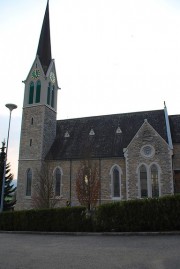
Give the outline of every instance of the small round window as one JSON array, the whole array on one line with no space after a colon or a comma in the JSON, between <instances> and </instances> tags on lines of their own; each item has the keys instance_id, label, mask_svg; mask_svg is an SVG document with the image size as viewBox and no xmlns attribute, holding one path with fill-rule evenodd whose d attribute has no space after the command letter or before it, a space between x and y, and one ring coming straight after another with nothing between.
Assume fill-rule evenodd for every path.
<instances>
[{"instance_id":1,"label":"small round window","mask_svg":"<svg viewBox=\"0 0 180 269\"><path fill-rule=\"evenodd\" d=\"M154 147L153 147L150 145L146 145L142 147L141 150L141 154L144 158L145 157L149 158L153 156L155 152Z\"/></svg>"}]
</instances>

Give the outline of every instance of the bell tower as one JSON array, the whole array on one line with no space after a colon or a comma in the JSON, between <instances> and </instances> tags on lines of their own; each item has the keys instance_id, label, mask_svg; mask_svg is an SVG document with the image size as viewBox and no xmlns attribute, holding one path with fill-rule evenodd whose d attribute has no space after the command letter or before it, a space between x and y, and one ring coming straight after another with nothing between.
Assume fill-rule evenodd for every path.
<instances>
[{"instance_id":1,"label":"bell tower","mask_svg":"<svg viewBox=\"0 0 180 269\"><path fill-rule=\"evenodd\" d=\"M31 208L29 200L30 200L32 193L33 180L33 175L35 175L35 170L39 169L56 136L56 123L57 101L57 97L58 85L56 75L55 63L51 55L50 25L49 16L49 0L47 4L43 22L38 45L36 56L28 75L24 82L25 86L23 108L20 143L18 175L17 198L17 209L26 208ZM27 171L31 171L31 182L27 182ZM30 183L30 187L26 185ZM27 192L27 188L31 190Z\"/></svg>"}]
</instances>

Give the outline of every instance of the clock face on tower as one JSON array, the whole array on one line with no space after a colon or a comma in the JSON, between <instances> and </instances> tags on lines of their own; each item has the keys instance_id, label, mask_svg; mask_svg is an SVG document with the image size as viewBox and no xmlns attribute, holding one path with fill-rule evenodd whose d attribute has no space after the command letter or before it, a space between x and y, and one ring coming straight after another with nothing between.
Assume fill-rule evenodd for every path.
<instances>
[{"instance_id":1,"label":"clock face on tower","mask_svg":"<svg viewBox=\"0 0 180 269\"><path fill-rule=\"evenodd\" d=\"M52 83L55 83L55 75L52 71L50 74L50 79Z\"/></svg>"},{"instance_id":2,"label":"clock face on tower","mask_svg":"<svg viewBox=\"0 0 180 269\"><path fill-rule=\"evenodd\" d=\"M34 69L32 73L32 77L33 79L37 79L40 75L40 70L38 69Z\"/></svg>"}]
</instances>

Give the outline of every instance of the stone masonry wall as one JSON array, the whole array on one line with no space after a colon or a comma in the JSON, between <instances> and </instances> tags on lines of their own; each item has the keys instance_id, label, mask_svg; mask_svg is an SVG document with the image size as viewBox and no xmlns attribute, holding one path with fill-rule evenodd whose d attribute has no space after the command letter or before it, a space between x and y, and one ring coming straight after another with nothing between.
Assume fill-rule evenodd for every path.
<instances>
[{"instance_id":1,"label":"stone masonry wall","mask_svg":"<svg viewBox=\"0 0 180 269\"><path fill-rule=\"evenodd\" d=\"M44 106L35 106L33 107L25 108L23 112L22 123L20 145L20 149L19 158L24 160L25 159L40 159L44 158L51 145L54 140L56 133L56 113L48 107Z\"/></svg>"},{"instance_id":2,"label":"stone masonry wall","mask_svg":"<svg viewBox=\"0 0 180 269\"><path fill-rule=\"evenodd\" d=\"M138 168L141 164L145 164L149 168L153 163L158 165L160 168L160 195L173 194L173 186L172 163L172 152L167 144L147 122L145 122L128 147L125 152L127 173L127 198L130 199L138 198L139 196L138 170ZM154 150L153 154L149 156L145 156L142 151L144 145L152 146Z\"/></svg>"},{"instance_id":3,"label":"stone masonry wall","mask_svg":"<svg viewBox=\"0 0 180 269\"><path fill-rule=\"evenodd\" d=\"M73 206L79 205L76 193L76 180L78 171L81 165L81 160L75 160L71 161L67 160L68 161L49 161L48 165L52 172L58 167L60 168L62 173L61 197L56 198L60 201L56 205L56 207L66 206L66 201L70 201ZM101 192L100 190L101 195L98 204L110 202L112 201L111 190L111 177L110 173L111 169L114 165L118 165L122 169L121 186L121 200L126 200L126 195L125 164L124 159L114 158L116 159L107 159L95 160L98 166L99 171L101 171ZM25 193L26 191L26 173L28 168L31 168L33 172L32 195L33 195L33 187L36 182L35 182L37 174L37 169L40 170L41 162L35 161L22 161L19 167L19 175L18 186L17 201L16 210L28 209L32 208L32 201L31 197L26 197Z\"/></svg>"},{"instance_id":4,"label":"stone masonry wall","mask_svg":"<svg viewBox=\"0 0 180 269\"><path fill-rule=\"evenodd\" d=\"M31 197L26 197L25 191L26 192L27 171L30 167L34 175L32 175L33 179L33 185L36 177L35 174L39 169L40 171L41 163L51 146L55 138L56 132L56 112L48 107L43 105L38 105L24 108L22 120L21 137L20 142L19 163L18 172L17 195L17 202L16 209L28 209L32 207ZM33 187L32 189L32 195L33 193Z\"/></svg>"},{"instance_id":5,"label":"stone masonry wall","mask_svg":"<svg viewBox=\"0 0 180 269\"><path fill-rule=\"evenodd\" d=\"M35 185L35 179L37 176L37 170L40 170L41 165L41 161L36 161L29 160L31 161L21 161L21 162L18 169L18 176L17 189L17 193L16 197L17 201L15 208L15 210L30 209L32 208L32 201L31 197L27 196L26 195L26 179L27 171L30 167L32 171L32 179L33 177L32 183L32 187L34 183ZM32 197L33 195L33 186L32 188Z\"/></svg>"}]
</instances>

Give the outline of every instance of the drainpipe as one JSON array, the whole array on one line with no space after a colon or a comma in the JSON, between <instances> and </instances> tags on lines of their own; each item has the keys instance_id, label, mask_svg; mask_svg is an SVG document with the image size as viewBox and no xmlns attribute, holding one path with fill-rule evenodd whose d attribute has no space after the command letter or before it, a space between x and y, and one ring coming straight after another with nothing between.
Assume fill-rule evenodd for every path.
<instances>
[{"instance_id":1,"label":"drainpipe","mask_svg":"<svg viewBox=\"0 0 180 269\"><path fill-rule=\"evenodd\" d=\"M168 141L169 146L171 150L171 155L173 155L173 145L172 140L170 127L168 114L166 104L164 101L164 112L165 116L166 126ZM172 177L172 192L174 195L174 183L173 168L173 161L171 157L171 161Z\"/></svg>"},{"instance_id":2,"label":"drainpipe","mask_svg":"<svg viewBox=\"0 0 180 269\"><path fill-rule=\"evenodd\" d=\"M70 158L70 186L69 184L70 194L69 199L70 205L71 207L71 198L72 184L72 161Z\"/></svg>"},{"instance_id":3,"label":"drainpipe","mask_svg":"<svg viewBox=\"0 0 180 269\"><path fill-rule=\"evenodd\" d=\"M101 160L99 157L99 175L100 185L99 198L99 205L101 205Z\"/></svg>"},{"instance_id":4,"label":"drainpipe","mask_svg":"<svg viewBox=\"0 0 180 269\"><path fill-rule=\"evenodd\" d=\"M169 120L167 109L165 102L164 103L164 110L166 125L167 135L168 139L168 143L171 150L173 150L173 147L171 134Z\"/></svg>"}]
</instances>

